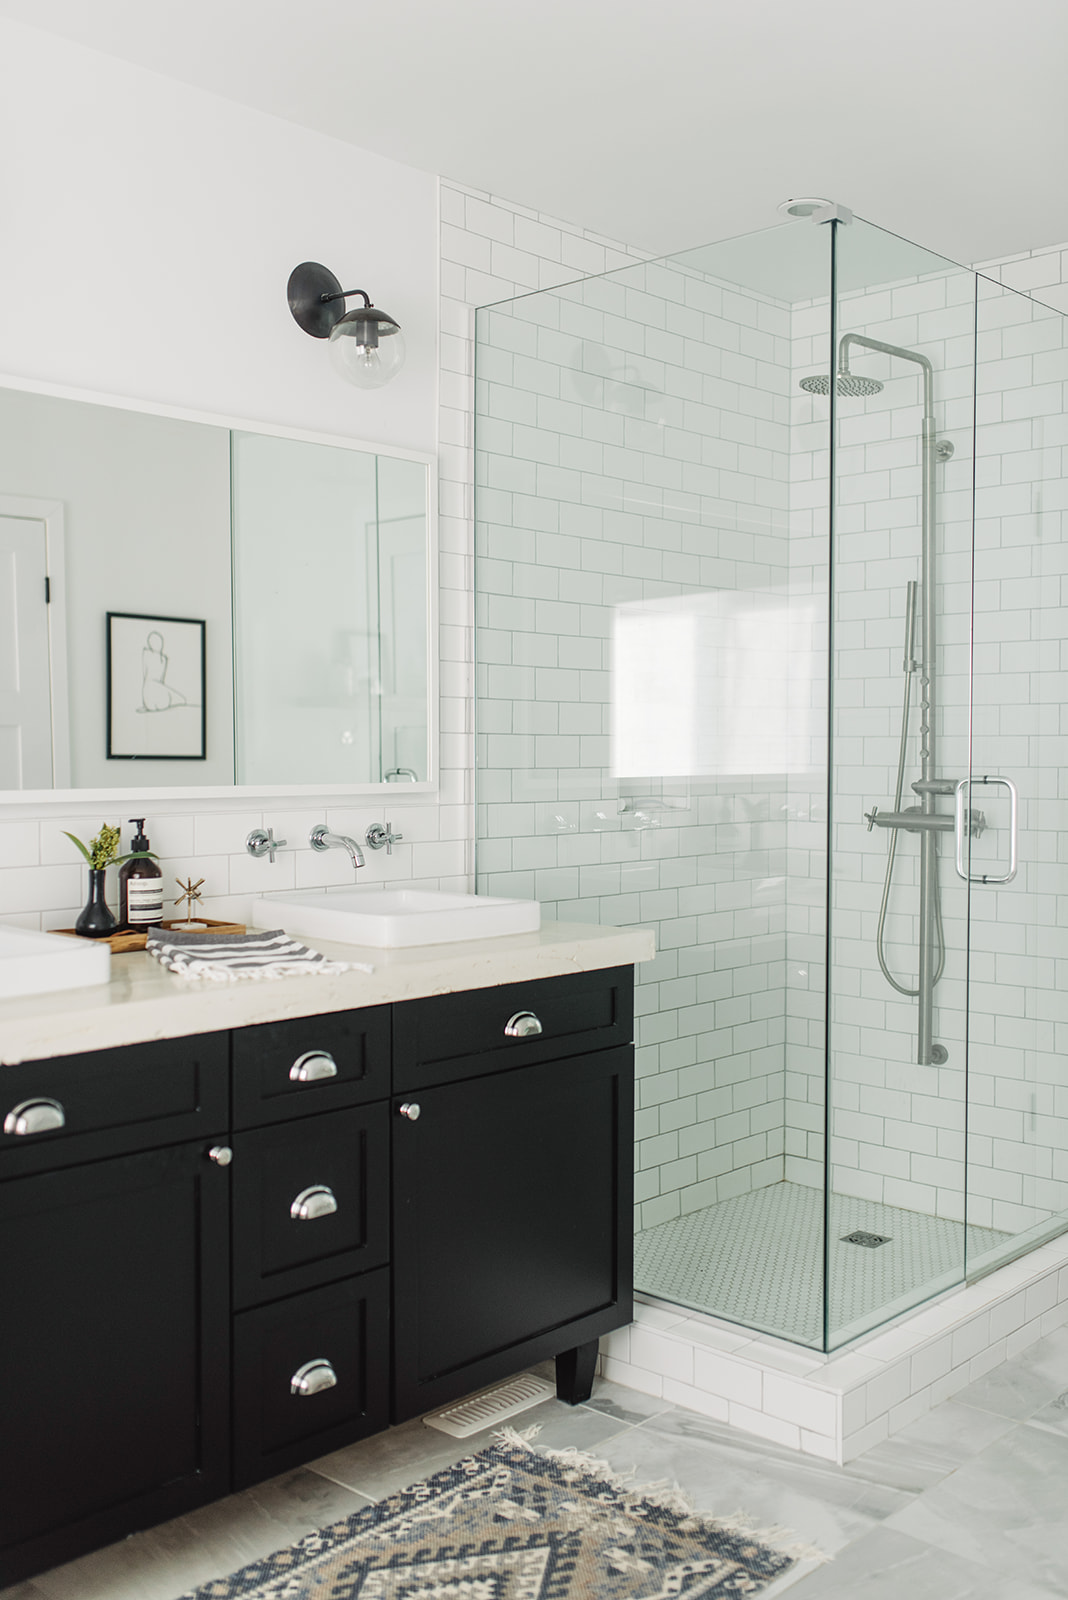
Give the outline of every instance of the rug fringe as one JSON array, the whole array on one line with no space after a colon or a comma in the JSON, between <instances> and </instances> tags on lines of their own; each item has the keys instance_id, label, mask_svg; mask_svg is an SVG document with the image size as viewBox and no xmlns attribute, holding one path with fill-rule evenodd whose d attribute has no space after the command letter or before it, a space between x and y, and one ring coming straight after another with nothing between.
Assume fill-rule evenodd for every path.
<instances>
[{"instance_id":1,"label":"rug fringe","mask_svg":"<svg viewBox=\"0 0 1068 1600\"><path fill-rule=\"evenodd\" d=\"M745 1536L769 1545L794 1560L809 1560L824 1563L834 1559L819 1548L797 1538L794 1530L776 1525L760 1528L750 1514L739 1511L723 1516L696 1510L691 1499L676 1482L664 1479L640 1485L634 1483L637 1467L619 1473L610 1463L571 1446L561 1449L534 1446L532 1442L542 1429L536 1423L522 1431L507 1426L495 1431L493 1437L501 1443L539 1454L616 1490L627 1500L646 1502L685 1518L693 1525Z\"/></svg>"}]
</instances>

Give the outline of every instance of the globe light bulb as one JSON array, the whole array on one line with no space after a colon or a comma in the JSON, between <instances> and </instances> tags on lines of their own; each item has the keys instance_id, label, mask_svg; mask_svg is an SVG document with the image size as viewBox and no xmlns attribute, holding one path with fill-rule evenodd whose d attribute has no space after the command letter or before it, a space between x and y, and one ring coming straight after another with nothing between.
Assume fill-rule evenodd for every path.
<instances>
[{"instance_id":1,"label":"globe light bulb","mask_svg":"<svg viewBox=\"0 0 1068 1600\"><path fill-rule=\"evenodd\" d=\"M352 385L365 389L381 387L391 379L403 364L405 353L403 336L397 324L386 314L366 306L349 313L335 324L330 334L329 343L331 358L336 370Z\"/></svg>"}]
</instances>

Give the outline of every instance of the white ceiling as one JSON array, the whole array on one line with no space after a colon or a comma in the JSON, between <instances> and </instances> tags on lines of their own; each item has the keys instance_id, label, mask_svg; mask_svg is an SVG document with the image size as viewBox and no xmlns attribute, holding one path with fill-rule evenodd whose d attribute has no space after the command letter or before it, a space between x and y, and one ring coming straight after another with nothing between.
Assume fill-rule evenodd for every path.
<instances>
[{"instance_id":1,"label":"white ceiling","mask_svg":"<svg viewBox=\"0 0 1068 1600\"><path fill-rule=\"evenodd\" d=\"M425 0L288 0L180 0L180 5L131 0L0 0L0 13L429 171L445 175L660 254L773 224L777 202L794 194L830 195L881 225L967 263L1068 240L1068 4L1060 0L683 0Z\"/></svg>"}]
</instances>

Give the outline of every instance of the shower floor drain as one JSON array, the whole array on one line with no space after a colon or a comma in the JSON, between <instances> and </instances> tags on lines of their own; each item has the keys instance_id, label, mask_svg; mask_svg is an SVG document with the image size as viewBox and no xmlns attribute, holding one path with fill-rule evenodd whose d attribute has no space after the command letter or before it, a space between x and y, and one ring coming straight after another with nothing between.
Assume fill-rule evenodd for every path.
<instances>
[{"instance_id":1,"label":"shower floor drain","mask_svg":"<svg viewBox=\"0 0 1068 1600\"><path fill-rule=\"evenodd\" d=\"M554 1396L556 1392L554 1384L536 1374L526 1373L476 1394L460 1404L424 1418L424 1425L458 1438L469 1437Z\"/></svg>"},{"instance_id":2,"label":"shower floor drain","mask_svg":"<svg viewBox=\"0 0 1068 1600\"><path fill-rule=\"evenodd\" d=\"M873 1249L892 1241L890 1236L885 1236L861 1230L857 1230L842 1237L842 1241L867 1248Z\"/></svg>"}]
</instances>

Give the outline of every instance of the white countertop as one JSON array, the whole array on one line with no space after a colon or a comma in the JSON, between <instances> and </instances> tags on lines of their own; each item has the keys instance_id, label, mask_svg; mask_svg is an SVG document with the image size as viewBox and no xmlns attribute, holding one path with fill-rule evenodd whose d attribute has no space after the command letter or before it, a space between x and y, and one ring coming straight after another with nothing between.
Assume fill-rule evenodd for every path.
<instances>
[{"instance_id":1,"label":"white countertop","mask_svg":"<svg viewBox=\"0 0 1068 1600\"><path fill-rule=\"evenodd\" d=\"M184 979L168 972L144 952L113 955L109 984L0 1002L0 1063L6 1064L232 1028L623 965L652 959L656 949L651 930L546 922L537 933L394 950L383 950L316 940L315 947L334 959L371 963L375 971L228 983Z\"/></svg>"}]
</instances>

